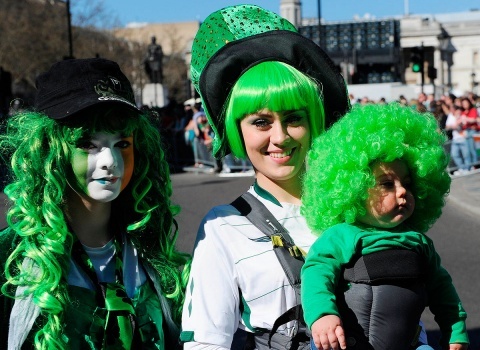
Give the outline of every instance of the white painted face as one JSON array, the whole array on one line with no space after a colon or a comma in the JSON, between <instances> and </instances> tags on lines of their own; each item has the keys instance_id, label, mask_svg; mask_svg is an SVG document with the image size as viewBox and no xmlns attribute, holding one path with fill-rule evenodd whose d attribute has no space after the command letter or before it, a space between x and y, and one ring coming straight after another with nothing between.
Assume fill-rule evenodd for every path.
<instances>
[{"instance_id":1,"label":"white painted face","mask_svg":"<svg viewBox=\"0 0 480 350\"><path fill-rule=\"evenodd\" d=\"M117 133L114 134L102 132L93 133L90 138L81 140L75 150L72 159L72 168L75 176L77 189L91 199L100 202L109 202L117 198L120 193L127 185L131 178L133 171L134 158L133 145L133 136L125 137Z\"/></svg>"}]
</instances>

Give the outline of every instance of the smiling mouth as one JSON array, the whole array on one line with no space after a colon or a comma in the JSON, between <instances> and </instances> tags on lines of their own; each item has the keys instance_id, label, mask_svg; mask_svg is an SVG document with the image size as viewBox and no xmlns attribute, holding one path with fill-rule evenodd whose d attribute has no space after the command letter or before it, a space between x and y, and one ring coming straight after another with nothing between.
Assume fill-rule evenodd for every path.
<instances>
[{"instance_id":1,"label":"smiling mouth","mask_svg":"<svg viewBox=\"0 0 480 350\"><path fill-rule=\"evenodd\" d=\"M285 151L281 153L275 152L267 152L267 156L268 155L273 158L282 158L290 156L293 153L294 149L290 149L290 150Z\"/></svg>"}]
</instances>

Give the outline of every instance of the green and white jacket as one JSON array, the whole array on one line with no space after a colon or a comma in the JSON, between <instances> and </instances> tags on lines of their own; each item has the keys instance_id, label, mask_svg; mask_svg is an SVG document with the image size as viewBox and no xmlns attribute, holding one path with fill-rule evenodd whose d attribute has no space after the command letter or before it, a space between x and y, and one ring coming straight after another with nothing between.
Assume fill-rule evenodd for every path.
<instances>
[{"instance_id":1,"label":"green and white jacket","mask_svg":"<svg viewBox=\"0 0 480 350\"><path fill-rule=\"evenodd\" d=\"M198 231L190 277L186 292L186 299L183 309L181 340L185 342L184 348L188 349L198 343L216 348L230 349L234 333L238 328L251 332L265 332L271 330L276 319L290 308L300 303L283 270L274 252L271 240L261 232L246 218L230 205L223 205L212 208L203 220ZM270 194L256 184L248 190L262 202L273 215L288 231L296 245L307 251L316 239L308 228L304 219L300 214L300 206L287 203L280 203ZM291 337L297 322L291 322L280 327L278 332Z\"/></svg>"}]
</instances>

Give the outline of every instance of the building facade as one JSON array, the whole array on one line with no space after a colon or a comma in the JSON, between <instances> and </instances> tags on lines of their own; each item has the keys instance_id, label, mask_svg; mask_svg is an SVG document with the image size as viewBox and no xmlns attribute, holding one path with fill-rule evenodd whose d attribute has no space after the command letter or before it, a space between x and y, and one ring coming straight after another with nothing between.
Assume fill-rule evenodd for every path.
<instances>
[{"instance_id":1,"label":"building facade","mask_svg":"<svg viewBox=\"0 0 480 350\"><path fill-rule=\"evenodd\" d=\"M375 98L378 90L390 92L385 98L396 99L400 93L409 98L414 98L421 91L438 95L451 91L458 95L471 91L480 94L478 83L480 79L480 11L474 11L433 15L415 15L376 19L335 22L319 22L317 18L302 18L301 0L280 0L279 9L280 15L296 25L300 33L318 43L329 55L341 71L351 91L365 91L365 94ZM191 44L200 23L194 21L181 23L146 24L139 26L116 29L115 35L147 44L152 36L156 36L166 55L173 53L183 53L188 65ZM421 51L423 73L412 71L412 56Z\"/></svg>"}]
</instances>

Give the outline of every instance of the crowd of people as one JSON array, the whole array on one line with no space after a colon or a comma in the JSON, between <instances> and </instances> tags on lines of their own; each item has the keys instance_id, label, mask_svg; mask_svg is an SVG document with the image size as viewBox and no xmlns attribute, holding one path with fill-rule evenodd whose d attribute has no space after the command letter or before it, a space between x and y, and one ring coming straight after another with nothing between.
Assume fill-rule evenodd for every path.
<instances>
[{"instance_id":1,"label":"crowd of people","mask_svg":"<svg viewBox=\"0 0 480 350\"><path fill-rule=\"evenodd\" d=\"M456 96L451 93L445 94L436 99L434 94L419 93L418 98L407 100L402 94L396 102L408 106L422 113L427 112L433 114L436 119L441 131L445 132L448 138L446 145L450 152L451 160L448 168L452 175L465 175L473 172L480 167L479 155L480 143L480 97L472 92L469 92L461 96ZM373 101L365 97L355 100L354 96L350 93L350 98L352 105L378 104L387 104L386 100L382 98L377 101Z\"/></svg>"},{"instance_id":2,"label":"crowd of people","mask_svg":"<svg viewBox=\"0 0 480 350\"><path fill-rule=\"evenodd\" d=\"M439 132L439 119L398 102L352 106L344 79L319 45L301 35L291 23L276 14L255 5L235 5L213 12L200 26L192 47L191 77L201 99L185 106L188 118L168 119L136 106L131 85L116 62L100 58L63 60L38 77L34 108L13 113L0 137L1 156L8 161L8 183L3 191L10 198L6 228L0 232L0 323L0 349L287 349L296 350L431 349L420 316L428 303L442 331L442 346L451 350L468 350L465 310L427 232L440 215L451 180L447 170L446 136ZM170 152L178 140L189 146L201 143L215 161L232 157L251 163L256 175L250 188L230 203L211 208L200 223L192 255L177 251L175 243L182 230L174 219L179 210L171 201L170 160L180 156ZM458 132L465 131L465 139L479 119L463 101ZM371 307L365 296L381 287L381 308ZM202 167L199 148L191 147L196 168ZM443 110L458 114L455 101Z\"/></svg>"}]
</instances>

